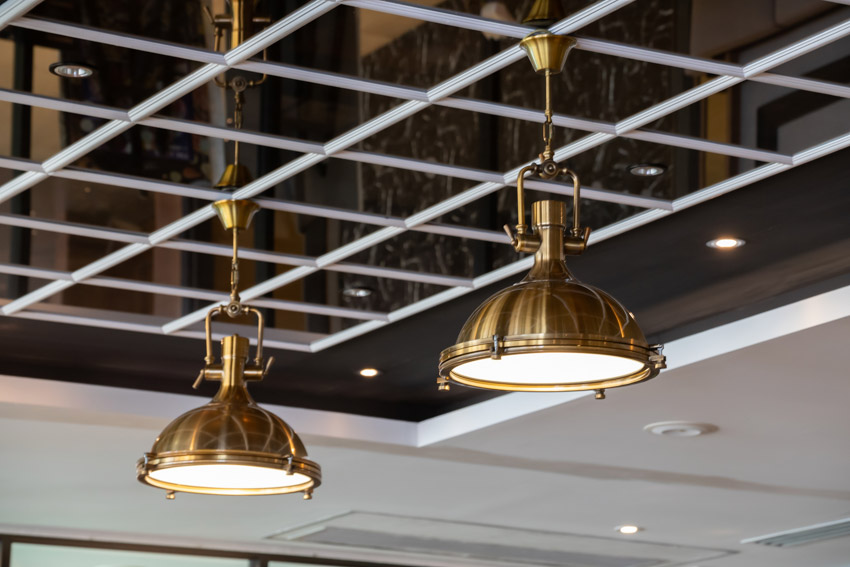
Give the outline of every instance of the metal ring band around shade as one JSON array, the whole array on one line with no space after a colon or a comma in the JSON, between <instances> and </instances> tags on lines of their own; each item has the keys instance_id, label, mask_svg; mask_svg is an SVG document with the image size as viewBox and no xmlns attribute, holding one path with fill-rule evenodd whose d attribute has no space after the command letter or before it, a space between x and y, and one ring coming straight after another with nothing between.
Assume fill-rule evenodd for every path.
<instances>
[{"instance_id":1,"label":"metal ring band around shade","mask_svg":"<svg viewBox=\"0 0 850 567\"><path fill-rule=\"evenodd\" d=\"M158 455L147 453L137 464L137 477L139 481L158 488L173 491L201 494L228 495L262 495L285 494L300 492L310 492L321 484L321 468L317 463L303 458L284 458L278 455L247 451L207 451L201 450L190 452L174 452ZM301 474L309 478L308 482L290 486L262 488L225 488L205 487L172 483L153 478L151 474L159 470L194 465L230 465L262 467L282 471L288 470L293 474Z\"/></svg>"},{"instance_id":2,"label":"metal ring band around shade","mask_svg":"<svg viewBox=\"0 0 850 567\"><path fill-rule=\"evenodd\" d=\"M510 337L495 337L491 339L480 339L454 345L440 353L439 375L447 381L482 389L506 391L549 392L583 391L614 388L646 381L658 375L664 364L657 348L629 341L616 341L609 338L584 335L519 335ZM643 364L642 368L630 374L596 381L561 383L523 383L487 380L467 377L455 372L456 368L468 362L520 354L534 354L539 353L570 353L606 355L634 360Z\"/></svg>"}]
</instances>

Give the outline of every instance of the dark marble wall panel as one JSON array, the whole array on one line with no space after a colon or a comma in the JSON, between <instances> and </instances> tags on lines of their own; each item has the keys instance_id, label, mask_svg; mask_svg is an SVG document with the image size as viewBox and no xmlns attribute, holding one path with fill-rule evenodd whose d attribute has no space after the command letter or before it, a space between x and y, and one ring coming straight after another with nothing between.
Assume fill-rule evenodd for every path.
<instances>
[{"instance_id":1,"label":"dark marble wall panel","mask_svg":"<svg viewBox=\"0 0 850 567\"><path fill-rule=\"evenodd\" d=\"M539 124L498 119L434 106L364 141L361 148L371 151L503 171L534 157L542 148ZM621 119L685 90L686 78L665 67L584 52L574 52L565 71L552 83L556 112L613 121ZM487 41L481 33L424 23L361 60L361 75L370 78L407 84L434 84L513 44L514 40ZM414 234L373 247L362 259L375 264L471 277L519 258L507 244L501 247L435 235ZM626 172L627 165L642 162L662 162L675 168L676 158L670 148L617 139L568 161L571 167L580 173L584 185L667 198L677 195L672 173L653 180L637 179ZM360 195L363 210L399 215L414 213L462 191L469 183L395 169L362 165ZM676 0L641 0L580 31L583 36L630 38L634 43L672 51L684 30L674 29ZM462 95L542 110L544 101L543 78L536 76L524 60L463 91ZM503 222L515 223L515 190L506 189L439 220L498 230ZM358 305L381 309L395 309L440 290L407 282L375 281L376 292L368 299L353 300ZM597 229L638 212L635 208L585 200L582 214L585 224ZM390 101L365 94L360 98L364 115L373 116L392 107ZM479 13L480 0L448 0L439 6L469 13ZM557 130L557 146L588 134L584 132ZM589 3L567 0L568 14L579 10ZM342 287L364 281L360 278L341 274ZM514 5L517 17L526 12L531 0ZM360 235L353 232L343 235L347 242ZM674 128L670 120L654 127Z\"/></svg>"}]
</instances>

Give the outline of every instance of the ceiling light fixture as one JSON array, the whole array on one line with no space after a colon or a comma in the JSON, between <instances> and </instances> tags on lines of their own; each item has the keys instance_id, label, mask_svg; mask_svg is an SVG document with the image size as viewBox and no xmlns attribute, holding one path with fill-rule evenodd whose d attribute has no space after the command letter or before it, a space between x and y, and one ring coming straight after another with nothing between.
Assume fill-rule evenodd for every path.
<instances>
[{"instance_id":1,"label":"ceiling light fixture","mask_svg":"<svg viewBox=\"0 0 850 567\"><path fill-rule=\"evenodd\" d=\"M644 164L638 164L632 165L627 168L628 172L635 176L644 177L654 177L662 175L666 171L666 167L662 164L654 163L646 163Z\"/></svg>"},{"instance_id":2,"label":"ceiling light fixture","mask_svg":"<svg viewBox=\"0 0 850 567\"><path fill-rule=\"evenodd\" d=\"M693 437L711 433L718 430L717 426L711 424L682 421L667 421L663 422L652 423L645 426L644 430L656 435L672 437Z\"/></svg>"},{"instance_id":3,"label":"ceiling light fixture","mask_svg":"<svg viewBox=\"0 0 850 567\"><path fill-rule=\"evenodd\" d=\"M363 298L368 297L374 292L371 288L364 286L353 286L345 288L342 292L344 296L348 297L357 298Z\"/></svg>"},{"instance_id":4,"label":"ceiling light fixture","mask_svg":"<svg viewBox=\"0 0 850 567\"><path fill-rule=\"evenodd\" d=\"M640 382L655 377L666 364L659 345L649 345L631 313L611 296L595 287L577 281L567 269L565 255L580 255L586 247L590 229L580 227L580 183L577 175L564 164L556 162L552 142L551 76L563 70L568 52L576 43L575 39L538 29L520 42L535 70L545 76L546 106L543 133L545 149L536 162L521 169L517 179L518 210L519 222L514 233L505 226L516 251L535 254L533 268L523 280L489 298L470 317L460 331L456 344L440 353L438 386L445 391L452 382L468 386L502 391L564 391L597 390L597 398L603 398L605 389ZM533 203L531 228L525 225L524 178L527 174L548 180L563 175L572 179L573 187L572 228L566 233L566 204L559 201L541 201ZM548 26L556 20L557 2L537 0L529 16L537 26Z\"/></svg>"},{"instance_id":5,"label":"ceiling light fixture","mask_svg":"<svg viewBox=\"0 0 850 567\"><path fill-rule=\"evenodd\" d=\"M362 377L371 378L378 376L380 373L380 371L374 368L365 368L359 371L359 373Z\"/></svg>"},{"instance_id":6,"label":"ceiling light fixture","mask_svg":"<svg viewBox=\"0 0 850 567\"><path fill-rule=\"evenodd\" d=\"M263 380L274 359L264 360L262 351L264 324L261 311L241 303L238 291L238 232L247 228L260 206L249 200L220 200L212 205L226 229L233 232L233 250L230 303L212 308L206 315L206 350L205 365L193 386L197 388L203 380L222 382L219 391L210 403L183 414L169 424L157 438L151 450L137 463L137 477L141 482L167 490L168 498L179 492L225 495L258 495L302 492L307 500L321 481L321 466L307 459L306 448L291 427L274 414L258 406L247 391L246 382ZM212 346L211 318L222 313L232 318L253 314L258 320L256 355L249 361L249 339L235 334L221 339L221 363L215 363Z\"/></svg>"},{"instance_id":7,"label":"ceiling light fixture","mask_svg":"<svg viewBox=\"0 0 850 567\"><path fill-rule=\"evenodd\" d=\"M639 527L634 525L622 525L615 528L619 533L625 535L632 535L637 533L643 529Z\"/></svg>"},{"instance_id":8,"label":"ceiling light fixture","mask_svg":"<svg viewBox=\"0 0 850 567\"><path fill-rule=\"evenodd\" d=\"M219 391L210 403L185 413L170 423L156 439L151 450L136 463L138 481L166 490L166 497L173 500L175 492L226 495L264 495L302 492L305 499L311 499L313 490L321 484L321 467L308 459L306 449L294 430L276 415L258 406L247 391L246 381L260 381L266 376L273 359L263 360L264 321L260 311L241 303L238 291L238 232L247 229L259 206L252 201L224 199L212 205L226 230L232 231L231 293L229 303L214 307L206 315L206 348L205 365L193 386L197 388L203 380L222 382ZM252 17L253 0L230 0L231 15L210 17L215 27L215 46L218 50L226 29L230 31L230 49L237 47L251 31L251 24L266 20ZM221 339L221 363L216 363L213 353L211 325L212 317L225 314L232 318L253 315L257 317L258 327L255 357L249 358L249 339L235 334ZM216 76L215 82L220 87L233 90L235 97L234 126L241 129L243 93L246 89L261 83L266 77L254 82L237 75L228 82ZM234 157L216 186L220 188L235 188L250 182L251 175L247 168L239 163L239 141L235 145Z\"/></svg>"},{"instance_id":9,"label":"ceiling light fixture","mask_svg":"<svg viewBox=\"0 0 850 567\"><path fill-rule=\"evenodd\" d=\"M706 242L706 246L716 249L732 249L740 247L746 244L746 241L742 239L731 237L723 237L715 239Z\"/></svg>"},{"instance_id":10,"label":"ceiling light fixture","mask_svg":"<svg viewBox=\"0 0 850 567\"><path fill-rule=\"evenodd\" d=\"M49 65L49 71L53 74L65 78L72 78L76 79L83 78L88 78L94 74L94 68L85 64L68 62L57 62Z\"/></svg>"}]
</instances>

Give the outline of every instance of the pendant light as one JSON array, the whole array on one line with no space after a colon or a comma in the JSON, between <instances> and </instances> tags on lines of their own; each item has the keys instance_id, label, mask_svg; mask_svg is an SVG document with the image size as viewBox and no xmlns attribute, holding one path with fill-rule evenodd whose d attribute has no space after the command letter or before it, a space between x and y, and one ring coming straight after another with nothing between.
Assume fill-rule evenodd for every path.
<instances>
[{"instance_id":1,"label":"pendant light","mask_svg":"<svg viewBox=\"0 0 850 567\"><path fill-rule=\"evenodd\" d=\"M238 233L248 228L259 206L252 201L224 199L212 204L225 229L232 232L233 252L231 270L231 293L229 304L216 306L207 313L205 322L206 340L205 365L193 386L197 388L203 380L220 381L219 391L210 403L183 414L169 424L156 439L151 450L137 462L137 479L143 483L166 490L166 498L173 499L176 492L224 495L263 495L301 492L307 500L321 483L321 467L308 459L305 447L293 429L276 415L258 406L247 391L247 381L260 381L266 376L273 359L263 360L264 321L260 311L241 303L238 291ZM230 31L230 48L236 47L249 35L248 24L266 21L251 15L253 0L230 0L231 14L211 18L216 28L216 51L224 35L225 28ZM258 326L255 356L250 357L249 339L235 334L221 339L220 362L216 363L213 352L211 325L213 317L224 314L232 318L248 315L256 315ZM239 144L236 140L233 162L228 165L216 188L233 189L249 183L252 178L249 169L239 162ZM254 82L237 75L228 82L216 77L216 84L235 93L234 128L242 128L243 91L261 83L266 77Z\"/></svg>"},{"instance_id":2,"label":"pendant light","mask_svg":"<svg viewBox=\"0 0 850 567\"><path fill-rule=\"evenodd\" d=\"M517 178L518 222L515 233L504 226L516 251L534 254L534 265L524 279L487 299L469 318L460 331L456 344L442 351L439 363L438 387L447 391L451 383L492 390L537 392L596 390L596 398L604 398L605 389L641 382L656 376L666 363L660 345L649 345L632 314L614 298L600 289L576 280L566 267L565 256L581 254L585 250L590 229L580 227L580 184L578 176L564 164L555 161L552 140L551 76L562 71L569 51L576 43L574 38L553 34L542 28L527 36L521 43L536 71L545 76L546 104L543 138L546 147L537 162L522 168ZM530 228L525 222L524 179L526 175L548 180L563 176L571 179L573 186L572 226L568 230L566 203L548 200L533 203ZM537 0L530 14L536 26L549 26L557 20L557 5L547 0Z\"/></svg>"},{"instance_id":3,"label":"pendant light","mask_svg":"<svg viewBox=\"0 0 850 567\"><path fill-rule=\"evenodd\" d=\"M321 481L321 467L308 459L304 445L291 427L274 414L258 406L247 391L246 382L262 380L266 375L273 359L264 360L262 351L264 324L261 312L240 302L238 291L238 232L248 227L259 206L249 200L221 200L212 205L226 229L233 232L233 251L230 303L212 308L206 315L206 351L205 364L193 387L205 380L222 382L219 391L210 403L183 414L169 424L157 438L152 448L137 464L137 477L141 482L167 490L170 498L176 492L228 495L260 495L302 492L307 500ZM211 317L224 314L232 318L252 314L259 320L255 357L249 357L249 339L238 335L225 336L221 341L221 361L216 364L212 346Z\"/></svg>"}]
</instances>

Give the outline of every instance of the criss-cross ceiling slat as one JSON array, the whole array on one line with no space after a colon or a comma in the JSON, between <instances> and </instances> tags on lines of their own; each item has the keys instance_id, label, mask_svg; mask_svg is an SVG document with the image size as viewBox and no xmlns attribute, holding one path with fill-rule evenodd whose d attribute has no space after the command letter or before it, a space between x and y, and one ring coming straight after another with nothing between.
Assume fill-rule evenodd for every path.
<instances>
[{"instance_id":1,"label":"criss-cross ceiling slat","mask_svg":"<svg viewBox=\"0 0 850 567\"><path fill-rule=\"evenodd\" d=\"M244 248L240 252L240 256L244 259L286 266L304 266L318 269L322 267L330 271L444 286L471 287L471 278L431 273L357 263L344 262L321 266L318 259L306 256ZM38 219L23 215L7 214L0 214L0 225L10 226L129 244L147 244L147 235L142 233L99 227L64 221ZM230 258L232 254L232 246L177 239L164 241L158 245L163 248ZM77 279L71 273L71 277L61 279L69 281L87 281L83 279Z\"/></svg>"},{"instance_id":2,"label":"criss-cross ceiling slat","mask_svg":"<svg viewBox=\"0 0 850 567\"><path fill-rule=\"evenodd\" d=\"M0 22L65 35L76 29L74 37L201 62L200 68L126 112L113 109L91 110L87 104L7 91L2 93L20 104L55 105L56 110L97 116L111 121L42 163L0 158L0 164L26 172L0 187L0 200L12 197L52 175L67 178L104 174L112 185L130 186L126 176L65 169L71 162L137 124L233 140L233 130L151 116L156 112L230 67L266 72L271 75L407 99L404 103L321 145L251 132L238 133L249 143L298 151L305 154L236 191L233 198L250 198L330 157L439 174L480 182L475 186L404 219L384 217L385 226L372 214L373 223L383 228L320 256L297 264L290 270L245 290L242 297L253 300L321 269L372 275L388 268L344 263L346 258L411 229L497 242L494 232L432 223L440 216L514 182L519 166L503 174L353 150L349 147L430 106L437 105L538 122L543 118L539 112L500 104L451 97L461 89L524 57L516 45L430 88L417 89L285 65L247 61L254 54L339 4L329 0L314 0L226 54L21 16L37 2L8 2L0 7ZM591 242L597 242L850 145L850 133L791 155L642 129L646 124L746 80L756 81L847 98L848 86L769 73L770 69L850 34L849 19L742 66L588 38L579 37L578 49L720 76L613 124L560 115L554 120L558 125L592 132L556 151L558 160L585 152L618 136L770 163L670 202L586 189L594 198L639 199L649 210L594 232ZM150 234L138 235L115 231L114 238L128 245L71 273L41 274L54 281L3 306L2 313L45 320L61 320L90 325L193 336L198 332L180 330L202 319L206 308L160 326L105 320L96 317L23 310L76 283L123 285L98 274L155 246L222 254L217 245L176 240L178 234L212 217L212 210L206 206ZM428 298L308 344L278 340L272 347L317 351L421 311L528 268L530 257L469 280L424 274L453 287ZM479 31L487 31L518 38L531 31L523 25L496 22L468 14L388 0L343 0L343 4ZM550 28L556 33L570 33L630 3L626 0L601 0ZM196 291L137 282L124 283L128 290L175 294ZM199 191L211 198L208 190L140 180L141 190ZM569 195L568 187L529 180L528 187ZM307 214L308 205L261 198L265 207L300 207L296 212ZM32 219L46 230L61 228L61 223ZM347 214L324 206L321 216ZM87 227L91 235L105 236L104 229ZM261 251L246 251L257 254L278 254Z\"/></svg>"}]
</instances>

